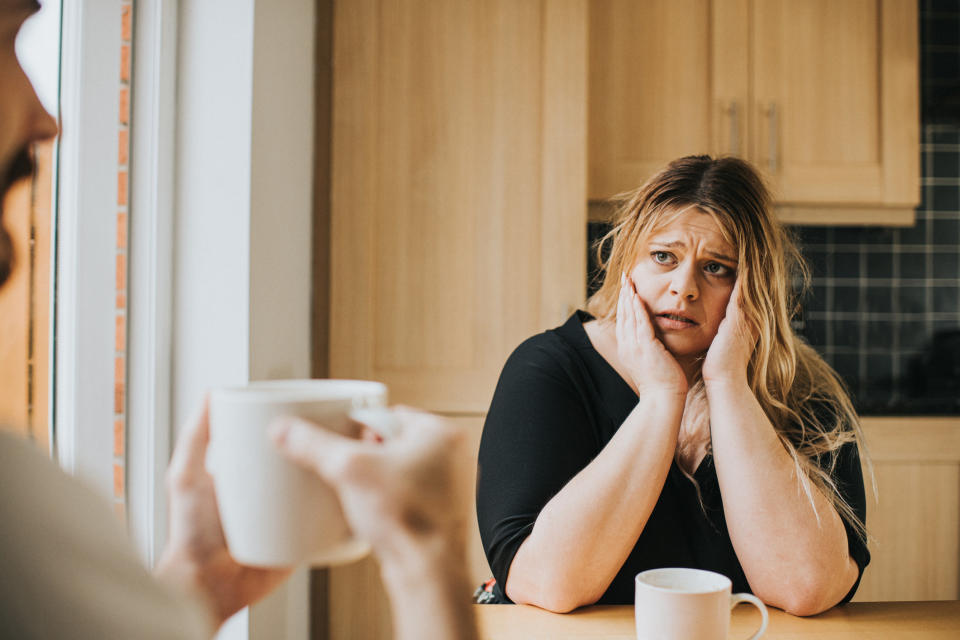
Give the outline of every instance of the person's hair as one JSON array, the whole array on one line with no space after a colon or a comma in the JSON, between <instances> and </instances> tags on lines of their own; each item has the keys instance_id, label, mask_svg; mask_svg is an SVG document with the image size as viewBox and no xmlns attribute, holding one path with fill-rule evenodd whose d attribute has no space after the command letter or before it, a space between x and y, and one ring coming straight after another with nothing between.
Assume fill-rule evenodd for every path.
<instances>
[{"instance_id":1,"label":"person's hair","mask_svg":"<svg viewBox=\"0 0 960 640\"><path fill-rule=\"evenodd\" d=\"M790 324L808 287L809 271L790 234L774 215L771 196L755 170L746 161L731 157L689 156L673 161L634 192L622 195L611 231L602 238L596 249L605 273L599 290L587 300L587 310L599 320L615 319L621 273L630 271L640 257L649 234L693 207L714 218L725 239L737 252L742 307L745 318L758 337L747 371L750 387L796 466L799 485L813 505L812 482L862 538L866 539L866 526L840 494L833 477L842 446L855 442L872 478L872 469L859 420L842 380L817 352L795 334ZM699 405L700 420L707 420L704 386L700 376L689 392L686 412Z\"/></svg>"},{"instance_id":2,"label":"person's hair","mask_svg":"<svg viewBox=\"0 0 960 640\"><path fill-rule=\"evenodd\" d=\"M19 181L32 175L34 171L34 162L29 147L25 147L15 153L6 169L0 168L0 285L1 287L11 274L14 260L14 252L12 239L3 224L3 209L5 200L11 187Z\"/></svg>"}]
</instances>

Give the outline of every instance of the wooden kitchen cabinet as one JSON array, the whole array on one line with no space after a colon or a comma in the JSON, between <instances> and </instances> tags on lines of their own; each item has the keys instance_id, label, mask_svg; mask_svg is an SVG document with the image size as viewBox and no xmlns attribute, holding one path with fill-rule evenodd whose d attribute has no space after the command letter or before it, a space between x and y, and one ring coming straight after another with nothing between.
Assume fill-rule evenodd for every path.
<instances>
[{"instance_id":1,"label":"wooden kitchen cabinet","mask_svg":"<svg viewBox=\"0 0 960 640\"><path fill-rule=\"evenodd\" d=\"M330 376L381 380L390 386L391 400L441 412L478 413L486 412L499 372L510 352L526 337L561 323L586 295L586 0L516 2L512 0L400 1L365 0L335 4L330 289Z\"/></svg>"},{"instance_id":2,"label":"wooden kitchen cabinet","mask_svg":"<svg viewBox=\"0 0 960 640\"><path fill-rule=\"evenodd\" d=\"M329 265L317 272L330 293L324 314L330 324L325 373L331 377L373 379L388 384L391 403L404 403L447 415L477 440L499 373L510 352L527 337L562 323L586 296L586 216L587 0L444 0L354 0L333 3L329 202L320 199L318 217L329 222ZM390 638L389 613L375 562L370 560L330 570L325 603L329 638ZM472 545L471 576L487 577L477 541Z\"/></svg>"},{"instance_id":3,"label":"wooden kitchen cabinet","mask_svg":"<svg viewBox=\"0 0 960 640\"><path fill-rule=\"evenodd\" d=\"M692 0L633 3L626 0L593 0L590 5L589 199L599 201L635 187L671 159L692 153L731 154L751 159L766 176L785 221L839 224L910 224L919 198L919 113L917 5L910 0L804 0Z\"/></svg>"}]
</instances>

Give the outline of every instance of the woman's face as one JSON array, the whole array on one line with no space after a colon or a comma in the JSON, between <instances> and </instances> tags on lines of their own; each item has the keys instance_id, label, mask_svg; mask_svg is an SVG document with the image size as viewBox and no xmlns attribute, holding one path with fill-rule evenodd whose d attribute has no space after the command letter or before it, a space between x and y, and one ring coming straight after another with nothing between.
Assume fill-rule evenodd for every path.
<instances>
[{"instance_id":1,"label":"woman's face","mask_svg":"<svg viewBox=\"0 0 960 640\"><path fill-rule=\"evenodd\" d=\"M642 246L638 260L630 272L638 294L648 308L658 337L676 358L694 357L706 352L716 335L736 280L737 252L724 238L714 218L698 208L691 208L653 231Z\"/></svg>"}]
</instances>

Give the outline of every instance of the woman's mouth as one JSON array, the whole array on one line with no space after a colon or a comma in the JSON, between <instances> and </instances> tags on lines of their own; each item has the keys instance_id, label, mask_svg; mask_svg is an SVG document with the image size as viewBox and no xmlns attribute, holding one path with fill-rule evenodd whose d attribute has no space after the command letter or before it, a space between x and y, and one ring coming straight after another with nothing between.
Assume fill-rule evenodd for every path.
<instances>
[{"instance_id":1,"label":"woman's mouth","mask_svg":"<svg viewBox=\"0 0 960 640\"><path fill-rule=\"evenodd\" d=\"M663 329L674 330L681 330L695 327L698 323L687 316L679 313L668 312L656 314L656 325Z\"/></svg>"}]
</instances>

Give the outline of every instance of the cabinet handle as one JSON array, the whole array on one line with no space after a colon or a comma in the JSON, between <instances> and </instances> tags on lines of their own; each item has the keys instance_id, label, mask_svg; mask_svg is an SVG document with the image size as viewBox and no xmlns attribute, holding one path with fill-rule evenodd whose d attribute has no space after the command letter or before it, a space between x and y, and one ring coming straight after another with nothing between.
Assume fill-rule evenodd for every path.
<instances>
[{"instance_id":1,"label":"cabinet handle","mask_svg":"<svg viewBox=\"0 0 960 640\"><path fill-rule=\"evenodd\" d=\"M736 101L731 101L726 111L729 116L730 121L729 140L729 154L733 156L739 155L740 151L740 136L739 113L738 105Z\"/></svg>"},{"instance_id":2,"label":"cabinet handle","mask_svg":"<svg viewBox=\"0 0 960 640\"><path fill-rule=\"evenodd\" d=\"M768 120L768 169L772 174L777 172L778 162L778 147L777 143L778 123L778 115L776 103L771 102L768 106L766 112Z\"/></svg>"}]
</instances>

